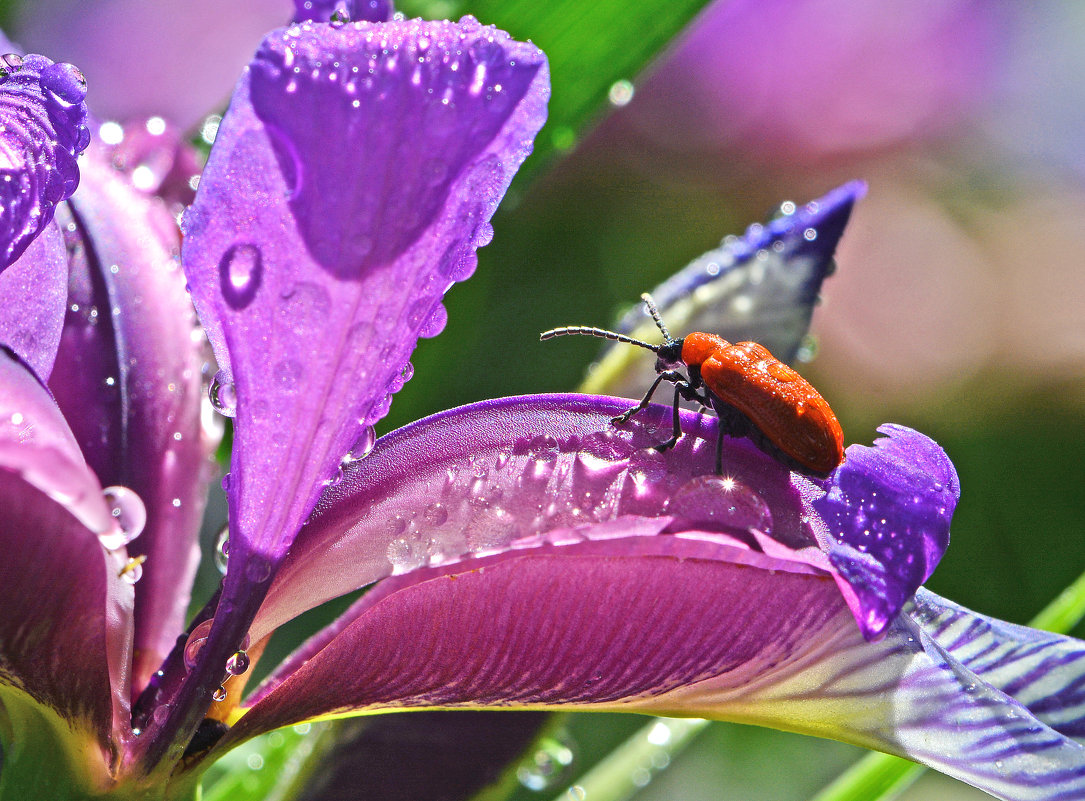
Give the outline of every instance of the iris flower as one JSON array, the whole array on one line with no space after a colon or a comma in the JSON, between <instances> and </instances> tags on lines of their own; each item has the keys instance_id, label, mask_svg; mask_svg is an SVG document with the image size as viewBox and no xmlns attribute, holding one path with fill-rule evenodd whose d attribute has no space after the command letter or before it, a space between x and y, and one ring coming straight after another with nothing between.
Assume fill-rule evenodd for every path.
<instances>
[{"instance_id":1,"label":"iris flower","mask_svg":"<svg viewBox=\"0 0 1085 801\"><path fill-rule=\"evenodd\" d=\"M74 174L75 154L87 144L83 88L75 69L36 57L6 61L4 92L4 354L0 361L0 530L5 558L0 565L0 798L190 798L213 759L257 734L304 721L403 708L586 709L716 717L832 737L910 757L1009 799L1072 798L1085 794L1081 642L987 619L922 589L946 547L959 487L952 463L931 439L889 424L872 446L851 445L843 465L822 481L794 474L744 439L725 439L722 476L714 471L715 418L683 411L683 439L666 454L653 449L670 411L656 406L622 426L610 422L630 401L584 394L502 398L444 412L374 440L373 427L410 374L416 340L441 332L445 290L472 275L498 202L544 121L549 85L544 54L468 17L456 23L390 19L385 6L350 9L360 22L303 21L268 35L238 85L179 236L167 207L117 173L109 144L93 141ZM200 417L204 330L219 366L211 393L235 429L229 475L229 564L220 590L185 624L212 439ZM252 689L244 685L270 633L324 600L372 585L368 592ZM809 210L770 233L777 238L805 236L807 223L841 226L854 196L837 197L825 213ZM820 257L827 262L836 237L822 236ZM195 327L185 282L203 327Z\"/></svg>"}]
</instances>

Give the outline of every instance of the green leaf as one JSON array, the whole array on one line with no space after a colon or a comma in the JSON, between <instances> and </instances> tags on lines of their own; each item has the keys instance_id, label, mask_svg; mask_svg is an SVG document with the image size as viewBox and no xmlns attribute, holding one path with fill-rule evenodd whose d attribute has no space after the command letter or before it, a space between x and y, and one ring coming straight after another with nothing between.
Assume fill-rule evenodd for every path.
<instances>
[{"instance_id":1,"label":"green leaf","mask_svg":"<svg viewBox=\"0 0 1085 801\"><path fill-rule=\"evenodd\" d=\"M523 166L515 186L526 187L525 173L535 174L557 153L570 150L584 135L587 128L610 105L610 91L620 80L634 83L647 64L666 47L708 0L561 0L463 0L454 3L443 0L410 0L396 4L406 15L453 19L471 13L485 24L494 24L519 39L529 39L545 52L550 62L552 89L548 122L536 140L535 155ZM616 96L627 86L616 86Z\"/></svg>"}]
</instances>

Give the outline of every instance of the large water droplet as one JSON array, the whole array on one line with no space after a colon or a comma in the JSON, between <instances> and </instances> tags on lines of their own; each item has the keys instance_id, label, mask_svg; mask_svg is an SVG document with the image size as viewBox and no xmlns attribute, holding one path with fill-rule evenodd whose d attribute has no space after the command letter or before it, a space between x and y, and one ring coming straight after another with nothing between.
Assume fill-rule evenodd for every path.
<instances>
[{"instance_id":1,"label":"large water droplet","mask_svg":"<svg viewBox=\"0 0 1085 801\"><path fill-rule=\"evenodd\" d=\"M426 563L429 555L428 544L408 536L393 539L387 547L386 555L393 568L393 574L398 575L417 568Z\"/></svg>"},{"instance_id":2,"label":"large water droplet","mask_svg":"<svg viewBox=\"0 0 1085 801\"><path fill-rule=\"evenodd\" d=\"M237 310L244 309L252 302L262 282L263 264L262 252L256 244L242 242L234 244L225 252L220 261L219 266L221 289L224 298L231 307Z\"/></svg>"},{"instance_id":3,"label":"large water droplet","mask_svg":"<svg viewBox=\"0 0 1085 801\"><path fill-rule=\"evenodd\" d=\"M441 303L437 303L434 307L429 317L422 326L419 331L420 338L431 338L436 336L442 332L447 324L448 316L446 308Z\"/></svg>"},{"instance_id":4,"label":"large water droplet","mask_svg":"<svg viewBox=\"0 0 1085 801\"><path fill-rule=\"evenodd\" d=\"M665 508L667 512L688 522L715 529L756 530L766 534L772 531L772 515L767 503L751 488L736 479L724 476L702 475L694 478L682 485L668 501Z\"/></svg>"},{"instance_id":5,"label":"large water droplet","mask_svg":"<svg viewBox=\"0 0 1085 801\"><path fill-rule=\"evenodd\" d=\"M358 461L367 457L373 449L376 439L376 434L373 426L366 425L363 429L361 434L349 451L346 458L349 462Z\"/></svg>"},{"instance_id":6,"label":"large water droplet","mask_svg":"<svg viewBox=\"0 0 1085 801\"><path fill-rule=\"evenodd\" d=\"M228 696L228 693L224 686L220 685L214 692L212 696L212 700L217 703L220 702L225 701Z\"/></svg>"},{"instance_id":7,"label":"large water droplet","mask_svg":"<svg viewBox=\"0 0 1085 801\"><path fill-rule=\"evenodd\" d=\"M7 53L9 54L0 55L0 62L2 62L2 66L0 66L0 70L5 72L9 70L16 71L23 65L23 58L21 55L14 53Z\"/></svg>"},{"instance_id":8,"label":"large water droplet","mask_svg":"<svg viewBox=\"0 0 1085 801\"><path fill-rule=\"evenodd\" d=\"M209 619L199 624L193 629L186 642L183 653L183 658L186 671L191 672L197 664L199 654L206 642L213 624L213 619Z\"/></svg>"},{"instance_id":9,"label":"large water droplet","mask_svg":"<svg viewBox=\"0 0 1085 801\"><path fill-rule=\"evenodd\" d=\"M245 650L239 650L229 657L226 664L226 672L233 676L241 675L247 671L250 665L250 659Z\"/></svg>"},{"instance_id":10,"label":"large water droplet","mask_svg":"<svg viewBox=\"0 0 1085 801\"><path fill-rule=\"evenodd\" d=\"M236 415L237 398L235 385L229 380L231 376L224 370L219 370L215 375L208 390L208 396L213 408L221 415L232 418Z\"/></svg>"},{"instance_id":11,"label":"large water droplet","mask_svg":"<svg viewBox=\"0 0 1085 801\"><path fill-rule=\"evenodd\" d=\"M521 785L534 792L543 792L562 782L567 778L575 759L575 754L572 742L568 737L559 735L552 737L545 737L540 740L534 753L528 756L517 768L516 775Z\"/></svg>"},{"instance_id":12,"label":"large water droplet","mask_svg":"<svg viewBox=\"0 0 1085 801\"><path fill-rule=\"evenodd\" d=\"M145 506L139 496L132 490L122 486L114 486L104 489L103 493L115 526L106 532L98 534L102 545L109 550L114 550L123 546L135 539L143 530L147 518Z\"/></svg>"}]
</instances>

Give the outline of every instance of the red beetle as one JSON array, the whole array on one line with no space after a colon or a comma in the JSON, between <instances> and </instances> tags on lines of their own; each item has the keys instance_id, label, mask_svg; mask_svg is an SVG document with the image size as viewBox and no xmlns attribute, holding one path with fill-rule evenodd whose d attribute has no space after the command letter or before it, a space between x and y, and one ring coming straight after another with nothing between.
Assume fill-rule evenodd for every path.
<instances>
[{"instance_id":1,"label":"red beetle","mask_svg":"<svg viewBox=\"0 0 1085 801\"><path fill-rule=\"evenodd\" d=\"M679 340L671 336L649 294L641 297L667 342L657 347L622 334L588 326L565 326L542 333L541 340L572 334L593 336L640 346L657 353L657 378L639 404L613 420L619 425L643 410L662 381L674 383L673 437L655 446L660 452L674 446L681 435L679 401L684 398L714 410L721 421L716 458L716 473L722 473L722 438L725 433L751 438L762 449L785 462L791 468L808 475L824 477L844 461L843 433L839 422L826 400L792 368L778 360L763 346L754 342L731 343L714 334L692 333ZM687 375L678 370L684 365Z\"/></svg>"}]
</instances>

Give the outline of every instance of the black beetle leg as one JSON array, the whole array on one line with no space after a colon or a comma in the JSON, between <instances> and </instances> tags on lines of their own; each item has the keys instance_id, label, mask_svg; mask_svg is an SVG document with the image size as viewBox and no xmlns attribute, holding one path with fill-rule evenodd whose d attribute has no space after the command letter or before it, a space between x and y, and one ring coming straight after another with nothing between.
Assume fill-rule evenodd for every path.
<instances>
[{"instance_id":1,"label":"black beetle leg","mask_svg":"<svg viewBox=\"0 0 1085 801\"><path fill-rule=\"evenodd\" d=\"M619 425L626 422L647 407L654 393L660 384L665 380L674 382L677 386L679 382L685 383L682 374L676 371L666 371L659 374L639 404L620 415L616 417L612 418L612 424Z\"/></svg>"},{"instance_id":2,"label":"black beetle leg","mask_svg":"<svg viewBox=\"0 0 1085 801\"><path fill-rule=\"evenodd\" d=\"M654 446L657 451L663 452L675 446L682 434L680 422L680 399L699 400L700 396L689 383L683 380L676 380L675 384L673 406L673 426L671 438Z\"/></svg>"}]
</instances>

